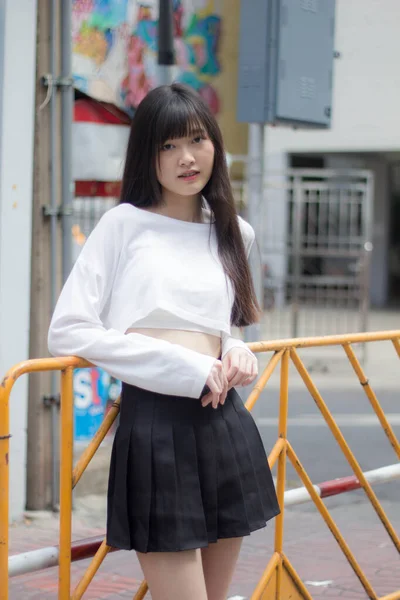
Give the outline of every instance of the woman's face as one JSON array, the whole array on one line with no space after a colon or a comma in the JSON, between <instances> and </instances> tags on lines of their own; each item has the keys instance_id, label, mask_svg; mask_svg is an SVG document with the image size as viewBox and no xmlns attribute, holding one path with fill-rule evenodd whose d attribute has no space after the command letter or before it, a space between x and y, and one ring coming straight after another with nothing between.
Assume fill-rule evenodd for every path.
<instances>
[{"instance_id":1,"label":"woman's face","mask_svg":"<svg viewBox=\"0 0 400 600\"><path fill-rule=\"evenodd\" d=\"M194 196L199 195L208 182L212 172L214 160L214 147L211 141L203 131L195 131L188 137L166 140L159 152L159 156L156 167L158 180L165 196L165 192L180 196Z\"/></svg>"}]
</instances>

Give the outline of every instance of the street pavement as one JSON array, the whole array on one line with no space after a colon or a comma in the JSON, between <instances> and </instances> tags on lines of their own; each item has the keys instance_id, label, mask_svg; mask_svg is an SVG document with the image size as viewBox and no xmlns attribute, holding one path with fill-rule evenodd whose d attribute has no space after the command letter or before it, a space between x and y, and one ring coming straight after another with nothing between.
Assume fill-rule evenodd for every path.
<instances>
[{"instance_id":1,"label":"street pavement","mask_svg":"<svg viewBox=\"0 0 400 600\"><path fill-rule=\"evenodd\" d=\"M286 509L285 521L284 550L315 600L328 598L349 600L368 598L319 514L314 510L304 510L304 506ZM337 525L379 597L400 589L400 564L399 555L369 504L365 502L360 492L351 492L352 501L341 505L332 498L325 501ZM122 551L108 555L84 597L89 600L104 600L131 599L141 580L141 571L134 553ZM245 539L230 591L229 597L249 598L273 551L274 526L270 525ZM46 515L11 528L11 554L57 543L58 529L58 518ZM57 567L14 578L10 582L10 600L48 600L57 598ZM78 539L101 534L104 530L104 519L105 505L104 496L80 498L73 521L73 538ZM400 530L400 513L397 502L383 500L383 506L398 533ZM72 581L75 586L90 560L72 564Z\"/></svg>"}]
</instances>

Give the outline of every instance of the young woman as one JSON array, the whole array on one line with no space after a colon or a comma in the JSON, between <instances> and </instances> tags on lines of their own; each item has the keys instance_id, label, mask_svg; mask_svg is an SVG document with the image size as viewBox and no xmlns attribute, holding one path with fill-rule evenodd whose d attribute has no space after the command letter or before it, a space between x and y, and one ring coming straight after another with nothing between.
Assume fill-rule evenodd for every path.
<instances>
[{"instance_id":1,"label":"young woman","mask_svg":"<svg viewBox=\"0 0 400 600\"><path fill-rule=\"evenodd\" d=\"M154 600L225 600L243 537L260 528L280 512L272 479L258 429L234 388L252 383L257 375L257 360L242 341L230 336L231 325L242 326L255 322L259 313L247 259L255 236L252 227L237 215L228 176L221 132L208 108L194 91L177 83L152 90L141 103L133 119L124 172L120 204L106 213L88 238L58 300L49 331L49 351L54 355L77 355L101 367L123 382L119 428L115 436L110 469L108 500L107 544L121 549L135 549Z\"/></svg>"}]
</instances>

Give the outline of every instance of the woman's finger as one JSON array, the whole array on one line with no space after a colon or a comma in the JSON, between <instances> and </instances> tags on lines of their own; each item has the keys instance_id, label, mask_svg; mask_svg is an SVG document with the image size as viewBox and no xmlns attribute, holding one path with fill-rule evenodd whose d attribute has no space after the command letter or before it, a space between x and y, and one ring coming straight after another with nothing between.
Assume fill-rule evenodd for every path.
<instances>
[{"instance_id":1,"label":"woman's finger","mask_svg":"<svg viewBox=\"0 0 400 600\"><path fill-rule=\"evenodd\" d=\"M257 363L253 362L252 361L251 372L249 376L248 376L246 380L243 381L242 385L245 386L246 386L252 383L256 379L258 374L258 370Z\"/></svg>"},{"instance_id":2,"label":"woman's finger","mask_svg":"<svg viewBox=\"0 0 400 600\"><path fill-rule=\"evenodd\" d=\"M220 395L223 391L223 387L221 379L222 368L220 369L215 369L212 374L212 376L208 380L208 385L210 392L204 396L201 400L203 406L207 406L210 402L214 406L218 405Z\"/></svg>"},{"instance_id":3,"label":"woman's finger","mask_svg":"<svg viewBox=\"0 0 400 600\"><path fill-rule=\"evenodd\" d=\"M221 393L219 401L222 406L225 402L227 394L229 388L229 384L228 379L223 370L222 373L222 378L223 389Z\"/></svg>"},{"instance_id":4,"label":"woman's finger","mask_svg":"<svg viewBox=\"0 0 400 600\"><path fill-rule=\"evenodd\" d=\"M239 368L239 356L235 355L232 359L230 363L229 369L227 370L226 375L227 378L229 383L230 383L233 378L237 375Z\"/></svg>"},{"instance_id":5,"label":"woman's finger","mask_svg":"<svg viewBox=\"0 0 400 600\"><path fill-rule=\"evenodd\" d=\"M212 401L213 396L211 392L210 392L204 396L201 400L202 406L204 407L211 403Z\"/></svg>"},{"instance_id":6,"label":"woman's finger","mask_svg":"<svg viewBox=\"0 0 400 600\"><path fill-rule=\"evenodd\" d=\"M246 356L242 354L240 357L238 369L236 374L230 382L230 386L233 387L241 385L244 380L247 379L251 372L251 366L252 360Z\"/></svg>"}]
</instances>

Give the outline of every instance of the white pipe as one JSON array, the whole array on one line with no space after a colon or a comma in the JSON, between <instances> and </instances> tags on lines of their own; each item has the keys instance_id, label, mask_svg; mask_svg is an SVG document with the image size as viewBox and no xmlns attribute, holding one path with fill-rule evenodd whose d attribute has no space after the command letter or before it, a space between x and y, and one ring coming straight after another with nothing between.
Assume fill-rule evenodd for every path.
<instances>
[{"instance_id":1,"label":"white pipe","mask_svg":"<svg viewBox=\"0 0 400 600\"><path fill-rule=\"evenodd\" d=\"M400 464L396 464L390 465L373 470L369 471L364 474L369 483L377 483L386 482L400 478Z\"/></svg>"},{"instance_id":2,"label":"white pipe","mask_svg":"<svg viewBox=\"0 0 400 600\"><path fill-rule=\"evenodd\" d=\"M298 488L286 491L284 494L284 506L286 507L305 503L311 501L311 497L305 487L300 487L302 488ZM313 486L319 497L321 494L320 488L316 485Z\"/></svg>"},{"instance_id":3,"label":"white pipe","mask_svg":"<svg viewBox=\"0 0 400 600\"><path fill-rule=\"evenodd\" d=\"M393 464L370 471L364 472L364 476L370 484L388 482L400 478L400 464ZM304 503L311 501L312 499L305 487L302 487L286 491L284 495L284 503L285 507ZM321 497L321 488L317 485L313 485L315 490ZM318 485L322 486L329 482L325 482Z\"/></svg>"},{"instance_id":4,"label":"white pipe","mask_svg":"<svg viewBox=\"0 0 400 600\"><path fill-rule=\"evenodd\" d=\"M59 565L59 551L58 547L46 547L40 549L11 556L8 558L9 576L11 578L20 575L41 570L47 568Z\"/></svg>"}]
</instances>

